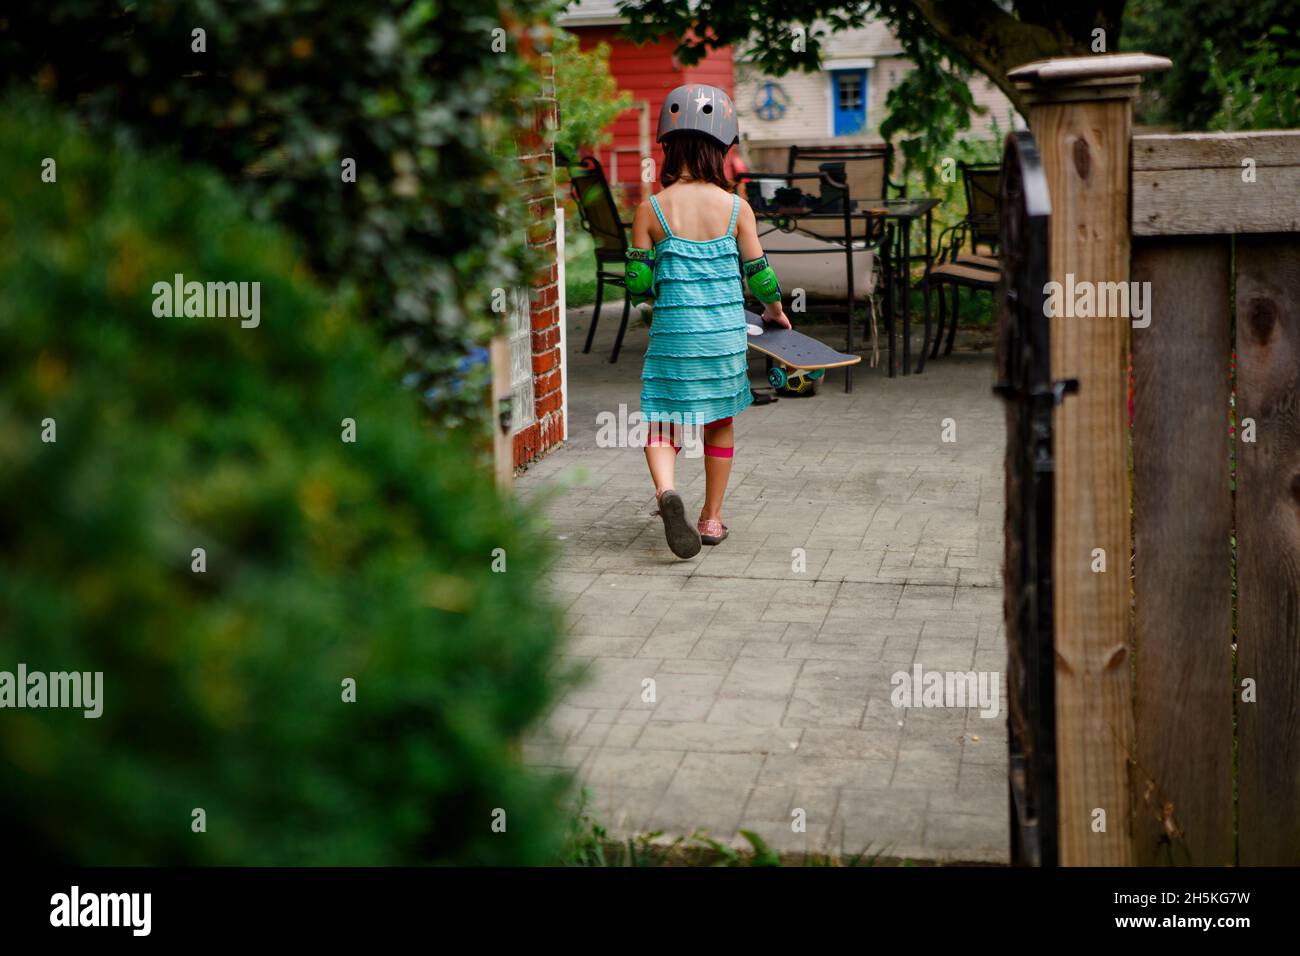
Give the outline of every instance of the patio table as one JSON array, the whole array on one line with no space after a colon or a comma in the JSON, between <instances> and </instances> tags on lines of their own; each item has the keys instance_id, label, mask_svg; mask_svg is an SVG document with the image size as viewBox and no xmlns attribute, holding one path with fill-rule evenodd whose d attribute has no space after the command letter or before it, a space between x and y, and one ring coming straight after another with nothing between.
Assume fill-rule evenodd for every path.
<instances>
[{"instance_id":1,"label":"patio table","mask_svg":"<svg viewBox=\"0 0 1300 956\"><path fill-rule=\"evenodd\" d=\"M910 305L911 280L910 264L923 261L929 268L932 258L932 213L941 201L932 196L890 199L851 199L847 219L864 222L864 235L870 235L870 221L874 219L897 223L897 228L891 231L896 240L891 257L893 263L887 274L892 278L888 285L886 302L889 336L889 377L895 375L893 321L893 275L902 274L903 375L911 374ZM806 207L784 206L766 210L754 210L759 220L780 224L782 228L802 228L822 238L843 240L843 232L825 231L828 227L817 228L820 222L845 222L845 211ZM912 224L923 219L925 229L924 251L914 255L911 251ZM929 285L923 285L925 336L927 343L930 335L931 312ZM924 349L918 370L923 366Z\"/></svg>"}]
</instances>

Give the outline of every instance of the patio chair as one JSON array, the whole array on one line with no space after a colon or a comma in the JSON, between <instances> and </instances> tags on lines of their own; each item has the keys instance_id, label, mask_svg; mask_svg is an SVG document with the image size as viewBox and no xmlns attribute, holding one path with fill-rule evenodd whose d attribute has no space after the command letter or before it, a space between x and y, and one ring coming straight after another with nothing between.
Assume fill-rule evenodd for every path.
<instances>
[{"instance_id":1,"label":"patio chair","mask_svg":"<svg viewBox=\"0 0 1300 956\"><path fill-rule=\"evenodd\" d=\"M960 289L994 292L1001 276L997 258L960 253L973 228L968 220L963 220L940 232L935 258L922 281L922 288L928 283L937 286L938 318L933 344L927 339L922 348L918 372L923 369L928 349L930 359L938 357L942 342L944 356L950 355L953 347L960 306ZM953 296L952 315L944 342L944 324L947 317L947 302L943 286L951 286ZM981 263L993 263L991 268Z\"/></svg>"},{"instance_id":2,"label":"patio chair","mask_svg":"<svg viewBox=\"0 0 1300 956\"><path fill-rule=\"evenodd\" d=\"M894 182L890 178L892 163L892 147L888 144L863 146L818 146L802 147L794 144L789 149L787 173L816 173L824 162L845 163L846 177L851 194L860 199L881 199L905 196L905 186Z\"/></svg>"},{"instance_id":3,"label":"patio chair","mask_svg":"<svg viewBox=\"0 0 1300 956\"><path fill-rule=\"evenodd\" d=\"M787 172L793 174L819 173L829 164L842 165L842 177L847 183L849 194L860 200L892 198L905 195L905 187L890 180L892 161L892 147L885 144L866 146L830 146L802 147L794 144L789 148ZM835 224L817 223L809 226L808 231L832 239L840 238Z\"/></svg>"},{"instance_id":4,"label":"patio chair","mask_svg":"<svg viewBox=\"0 0 1300 956\"><path fill-rule=\"evenodd\" d=\"M880 279L879 270L888 263L876 251L890 240L884 220L850 214L852 187L823 170L800 173L744 172L738 177L759 218L759 239L769 260L773 264L786 290L800 288L809 296L846 303L831 310L847 312L846 351L854 351L852 312L860 302L868 307ZM803 207L803 214L794 213L787 224L773 224L786 218L777 210L787 206ZM765 182L776 197L771 203L765 200L761 186ZM809 218L808 214L835 214L833 218L817 220ZM851 370L846 370L845 391L851 391ZM802 185L820 190L818 195L811 195ZM887 328L892 331L892 317L886 316ZM890 334L891 362L893 338Z\"/></svg>"},{"instance_id":5,"label":"patio chair","mask_svg":"<svg viewBox=\"0 0 1300 956\"><path fill-rule=\"evenodd\" d=\"M600 315L605 284L624 289L624 305L620 324L610 358L611 363L616 362L628 323L631 309L631 297L627 290L624 273L631 224L621 219L602 166L596 157L586 156L576 165L569 167L571 188L578 210L582 227L593 237L596 266L596 285L595 302L591 322L583 349L583 354L590 353Z\"/></svg>"},{"instance_id":6,"label":"patio chair","mask_svg":"<svg viewBox=\"0 0 1300 956\"><path fill-rule=\"evenodd\" d=\"M958 261L967 264L975 264L985 268L998 268L996 256L999 239L999 191L1000 164L968 164L963 162L958 164L962 173L967 209L966 221L969 225L970 253L958 253ZM987 256L979 254L981 245L987 246L991 254Z\"/></svg>"},{"instance_id":7,"label":"patio chair","mask_svg":"<svg viewBox=\"0 0 1300 956\"><path fill-rule=\"evenodd\" d=\"M942 345L944 356L951 354L960 312L960 292L962 288L992 292L996 287L1000 272L999 260L996 255L999 239L999 190L1000 164L970 164L963 162L958 164L962 174L967 213L962 221L940 234L935 264L925 278L938 286L938 322L929 358L938 358ZM947 319L947 301L943 287L947 285L952 289L952 316L945 339L944 324ZM987 247L991 255L981 254L981 246ZM968 243L971 252L962 251Z\"/></svg>"}]
</instances>

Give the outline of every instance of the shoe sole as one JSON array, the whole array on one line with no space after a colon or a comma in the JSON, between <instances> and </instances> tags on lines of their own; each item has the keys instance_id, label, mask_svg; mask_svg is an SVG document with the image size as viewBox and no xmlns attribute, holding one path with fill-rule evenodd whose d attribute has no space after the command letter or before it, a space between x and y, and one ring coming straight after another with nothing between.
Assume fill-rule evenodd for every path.
<instances>
[{"instance_id":1,"label":"shoe sole","mask_svg":"<svg viewBox=\"0 0 1300 956\"><path fill-rule=\"evenodd\" d=\"M687 520L685 507L680 495L670 491L664 493L659 499L659 509L664 525L666 541L670 549L678 558L687 559L696 556L701 550L701 538L698 532Z\"/></svg>"}]
</instances>

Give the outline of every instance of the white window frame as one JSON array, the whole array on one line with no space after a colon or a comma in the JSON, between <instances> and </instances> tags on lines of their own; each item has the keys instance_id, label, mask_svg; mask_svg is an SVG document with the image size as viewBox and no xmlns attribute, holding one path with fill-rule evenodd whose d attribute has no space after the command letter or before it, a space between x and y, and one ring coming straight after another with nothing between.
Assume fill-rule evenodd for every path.
<instances>
[{"instance_id":1,"label":"white window frame","mask_svg":"<svg viewBox=\"0 0 1300 956\"><path fill-rule=\"evenodd\" d=\"M875 58L839 58L826 61L821 68L828 82L824 84L826 107L826 133L828 137L835 137L836 86L833 73L839 70L865 70L864 98L873 85L872 72L875 66ZM868 127L870 117L870 103L864 100L864 132Z\"/></svg>"},{"instance_id":2,"label":"white window frame","mask_svg":"<svg viewBox=\"0 0 1300 956\"><path fill-rule=\"evenodd\" d=\"M507 319L507 339L510 351L511 415L512 435L535 422L535 398L532 356L531 304L529 290L524 287L514 287L510 291Z\"/></svg>"}]
</instances>

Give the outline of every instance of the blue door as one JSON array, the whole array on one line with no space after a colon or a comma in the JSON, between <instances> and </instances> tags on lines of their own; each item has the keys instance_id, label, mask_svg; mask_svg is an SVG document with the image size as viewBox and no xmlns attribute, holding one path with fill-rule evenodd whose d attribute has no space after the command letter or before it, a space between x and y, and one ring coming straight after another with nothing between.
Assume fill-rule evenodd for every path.
<instances>
[{"instance_id":1,"label":"blue door","mask_svg":"<svg viewBox=\"0 0 1300 956\"><path fill-rule=\"evenodd\" d=\"M865 125L866 116L867 79L865 69L831 71L833 106L834 135L839 136L853 135L861 131Z\"/></svg>"}]
</instances>

